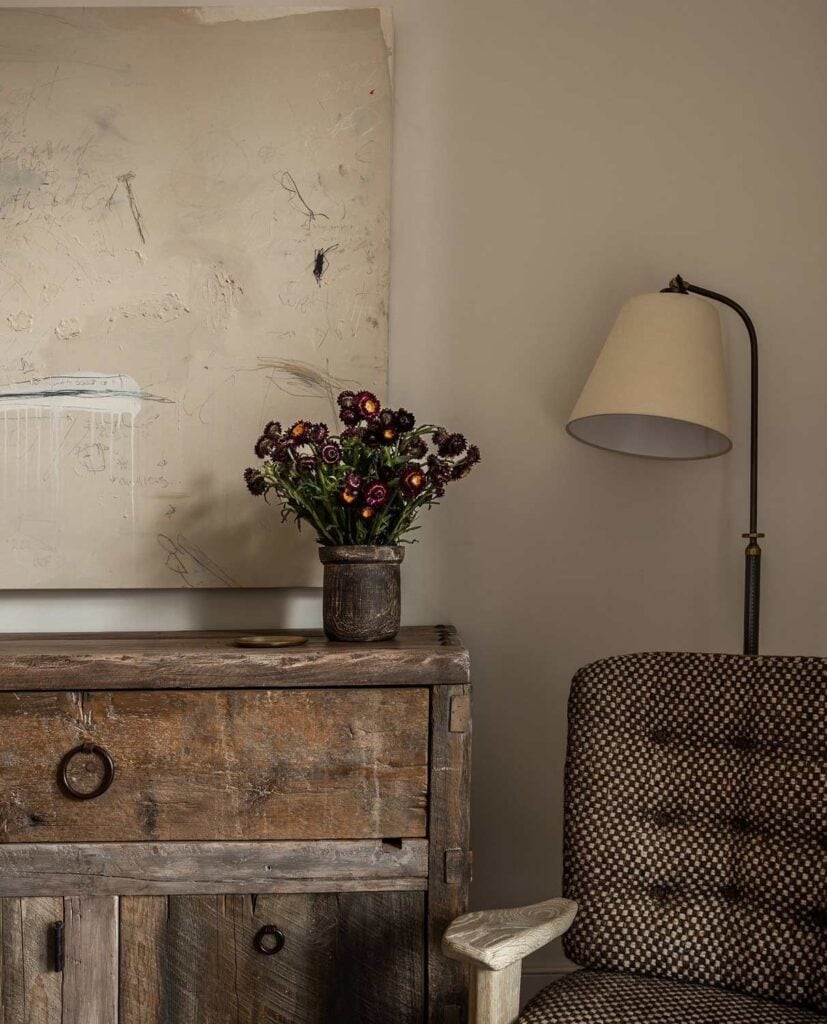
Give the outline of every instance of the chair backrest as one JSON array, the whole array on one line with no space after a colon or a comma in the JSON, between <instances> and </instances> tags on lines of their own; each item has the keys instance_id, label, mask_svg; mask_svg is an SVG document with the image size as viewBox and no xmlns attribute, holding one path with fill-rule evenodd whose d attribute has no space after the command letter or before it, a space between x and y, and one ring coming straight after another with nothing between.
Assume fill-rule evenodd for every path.
<instances>
[{"instance_id":1,"label":"chair backrest","mask_svg":"<svg viewBox=\"0 0 827 1024\"><path fill-rule=\"evenodd\" d=\"M827 658L655 653L610 658L582 668L574 678L569 703L564 865L564 892L581 906L564 944L567 955L581 965L690 980L827 1011L827 722Z\"/></svg>"}]
</instances>

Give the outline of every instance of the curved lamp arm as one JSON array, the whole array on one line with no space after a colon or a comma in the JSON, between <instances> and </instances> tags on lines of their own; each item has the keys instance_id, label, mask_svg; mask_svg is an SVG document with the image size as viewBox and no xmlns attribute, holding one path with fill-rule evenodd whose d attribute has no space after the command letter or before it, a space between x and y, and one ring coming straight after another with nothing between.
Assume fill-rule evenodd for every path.
<instances>
[{"instance_id":1,"label":"curved lamp arm","mask_svg":"<svg viewBox=\"0 0 827 1024\"><path fill-rule=\"evenodd\" d=\"M749 475L749 532L742 535L749 540L745 552L745 581L743 653L751 655L758 654L759 629L761 550L757 540L765 535L757 531L758 431L758 356L757 335L753 322L744 308L734 300L720 293L687 282L677 274L662 292L692 293L715 300L734 310L742 319L748 334L750 346L750 452Z\"/></svg>"}]
</instances>

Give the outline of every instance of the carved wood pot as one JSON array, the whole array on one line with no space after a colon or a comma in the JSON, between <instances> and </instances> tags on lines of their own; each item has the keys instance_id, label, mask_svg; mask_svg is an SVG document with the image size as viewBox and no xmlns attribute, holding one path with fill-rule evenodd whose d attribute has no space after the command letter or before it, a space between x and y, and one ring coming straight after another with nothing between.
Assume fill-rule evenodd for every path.
<instances>
[{"instance_id":1,"label":"carved wood pot","mask_svg":"<svg viewBox=\"0 0 827 1024\"><path fill-rule=\"evenodd\" d=\"M401 610L401 582L400 565L404 556L404 548L400 546L326 546L319 549L320 559L324 566L323 623L325 633L332 640L365 642L392 639L399 630Z\"/></svg>"}]
</instances>

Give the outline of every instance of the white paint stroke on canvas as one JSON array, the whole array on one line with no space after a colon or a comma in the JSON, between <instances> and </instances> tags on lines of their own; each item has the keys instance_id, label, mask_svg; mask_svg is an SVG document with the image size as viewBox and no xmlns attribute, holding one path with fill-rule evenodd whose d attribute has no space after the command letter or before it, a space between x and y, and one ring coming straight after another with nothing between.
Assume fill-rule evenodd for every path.
<instances>
[{"instance_id":1,"label":"white paint stroke on canvas","mask_svg":"<svg viewBox=\"0 0 827 1024\"><path fill-rule=\"evenodd\" d=\"M0 587L192 587L302 585L319 581L313 540L279 524L276 512L249 498L240 479L260 427L268 419L332 419L336 391L356 384L384 391L386 376L391 89L386 16L375 9L269 16L264 9L199 10L166 8L1 8L0 21Z\"/></svg>"}]
</instances>

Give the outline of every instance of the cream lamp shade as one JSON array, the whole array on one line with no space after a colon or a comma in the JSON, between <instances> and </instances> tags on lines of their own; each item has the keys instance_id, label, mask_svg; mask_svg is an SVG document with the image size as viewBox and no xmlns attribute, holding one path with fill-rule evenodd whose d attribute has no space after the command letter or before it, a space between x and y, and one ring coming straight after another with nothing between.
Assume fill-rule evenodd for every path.
<instances>
[{"instance_id":1,"label":"cream lamp shade","mask_svg":"<svg viewBox=\"0 0 827 1024\"><path fill-rule=\"evenodd\" d=\"M573 437L595 447L647 457L670 459L699 459L722 455L730 450L728 406L720 320L717 309L704 299L678 291L634 296L623 305L565 428Z\"/></svg>"}]
</instances>

